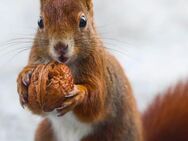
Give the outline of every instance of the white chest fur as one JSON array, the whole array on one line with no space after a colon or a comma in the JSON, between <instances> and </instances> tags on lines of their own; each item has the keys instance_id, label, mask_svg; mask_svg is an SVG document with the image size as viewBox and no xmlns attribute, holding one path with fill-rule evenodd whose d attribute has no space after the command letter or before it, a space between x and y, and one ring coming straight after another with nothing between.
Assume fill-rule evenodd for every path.
<instances>
[{"instance_id":1,"label":"white chest fur","mask_svg":"<svg viewBox=\"0 0 188 141\"><path fill-rule=\"evenodd\" d=\"M80 122L71 111L69 114L68 112L65 116L61 117L56 117L58 116L54 114L50 114L49 119L51 120L53 129L56 137L57 139L57 141L79 141L84 137L89 134L92 130L91 125L83 123Z\"/></svg>"}]
</instances>

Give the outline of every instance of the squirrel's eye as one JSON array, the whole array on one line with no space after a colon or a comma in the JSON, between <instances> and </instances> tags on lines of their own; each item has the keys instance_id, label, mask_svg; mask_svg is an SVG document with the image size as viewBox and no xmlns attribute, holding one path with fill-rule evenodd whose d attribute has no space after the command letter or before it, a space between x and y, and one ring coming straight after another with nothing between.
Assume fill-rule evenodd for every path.
<instances>
[{"instance_id":1,"label":"squirrel's eye","mask_svg":"<svg viewBox=\"0 0 188 141\"><path fill-rule=\"evenodd\" d=\"M85 16L83 16L80 18L80 22L79 27L82 28L86 27L87 23L87 20Z\"/></svg>"},{"instance_id":2,"label":"squirrel's eye","mask_svg":"<svg viewBox=\"0 0 188 141\"><path fill-rule=\"evenodd\" d=\"M38 22L38 25L40 29L43 29L44 28L44 24L43 19L41 16Z\"/></svg>"}]
</instances>

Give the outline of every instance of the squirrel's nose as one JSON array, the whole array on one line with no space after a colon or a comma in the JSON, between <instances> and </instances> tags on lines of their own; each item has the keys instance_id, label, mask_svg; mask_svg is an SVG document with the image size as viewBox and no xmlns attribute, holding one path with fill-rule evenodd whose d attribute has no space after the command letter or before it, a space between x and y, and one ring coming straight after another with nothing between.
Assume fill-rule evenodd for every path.
<instances>
[{"instance_id":1,"label":"squirrel's nose","mask_svg":"<svg viewBox=\"0 0 188 141\"><path fill-rule=\"evenodd\" d=\"M60 42L58 43L54 46L55 51L60 55L65 55L66 54L68 49L68 45Z\"/></svg>"}]
</instances>

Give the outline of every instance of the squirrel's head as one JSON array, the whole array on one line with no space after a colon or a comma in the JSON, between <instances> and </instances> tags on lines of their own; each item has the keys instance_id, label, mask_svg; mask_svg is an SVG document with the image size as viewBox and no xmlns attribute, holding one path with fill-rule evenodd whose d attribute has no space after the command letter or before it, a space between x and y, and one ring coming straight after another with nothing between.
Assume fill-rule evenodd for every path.
<instances>
[{"instance_id":1,"label":"squirrel's head","mask_svg":"<svg viewBox=\"0 0 188 141\"><path fill-rule=\"evenodd\" d=\"M36 35L35 40L32 51L34 55L33 56L31 52L31 58L35 57L35 61L39 62L40 59L42 63L45 62L44 59L49 58L59 62L65 63L80 57L81 56L83 57L87 56L92 49L89 47L92 43L91 39L93 39L96 34L93 19L93 4L92 0L41 0L41 14L40 18L38 22L38 31Z\"/></svg>"}]
</instances>

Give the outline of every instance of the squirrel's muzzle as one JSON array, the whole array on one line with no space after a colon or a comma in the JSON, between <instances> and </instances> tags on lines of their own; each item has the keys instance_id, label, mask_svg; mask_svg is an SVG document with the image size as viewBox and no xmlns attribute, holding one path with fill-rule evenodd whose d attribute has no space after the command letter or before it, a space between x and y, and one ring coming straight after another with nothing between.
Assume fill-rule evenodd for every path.
<instances>
[{"instance_id":1,"label":"squirrel's muzzle","mask_svg":"<svg viewBox=\"0 0 188 141\"><path fill-rule=\"evenodd\" d=\"M58 42L54 47L55 50L57 54L61 56L66 54L68 50L68 45L60 42Z\"/></svg>"}]
</instances>

